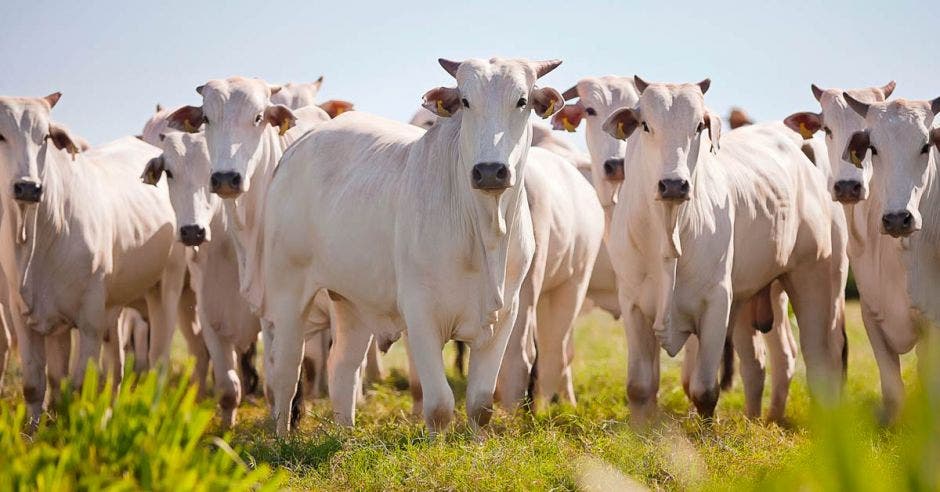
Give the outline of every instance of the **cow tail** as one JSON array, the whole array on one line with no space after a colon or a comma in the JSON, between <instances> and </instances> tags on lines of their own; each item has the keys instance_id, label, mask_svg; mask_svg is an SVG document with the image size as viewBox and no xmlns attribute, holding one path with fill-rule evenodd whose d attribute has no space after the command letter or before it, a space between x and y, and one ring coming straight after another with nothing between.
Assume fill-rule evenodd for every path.
<instances>
[{"instance_id":1,"label":"cow tail","mask_svg":"<svg viewBox=\"0 0 940 492\"><path fill-rule=\"evenodd\" d=\"M722 364L720 374L720 384L721 390L726 391L730 390L733 384L734 368L734 354L732 338L731 339L730 333L726 338L722 355Z\"/></svg>"}]
</instances>

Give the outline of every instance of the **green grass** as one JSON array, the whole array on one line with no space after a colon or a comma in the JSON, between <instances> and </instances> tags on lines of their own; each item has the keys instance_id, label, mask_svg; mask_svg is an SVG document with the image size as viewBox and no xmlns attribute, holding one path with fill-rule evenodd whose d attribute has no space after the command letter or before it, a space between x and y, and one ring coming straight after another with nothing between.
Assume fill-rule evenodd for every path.
<instances>
[{"instance_id":1,"label":"green grass","mask_svg":"<svg viewBox=\"0 0 940 492\"><path fill-rule=\"evenodd\" d=\"M431 439L420 421L412 417L403 350L395 346L384 360L390 375L386 381L369 389L367 399L359 409L356 429L346 429L331 424L329 402L313 402L296 435L283 441L276 438L263 400L243 404L237 425L227 439L248 465L265 464L285 471L289 488L324 490L451 489L467 490L568 489L607 490L640 487L689 490L834 490L940 490L940 408L916 391L901 423L887 430L875 424L880 397L877 369L861 325L857 304L850 304L848 320L850 362L845 407L835 410L815 410L808 396L802 362L792 388L784 427L745 420L739 379L731 392L722 395L716 422L706 423L693 414L679 384L679 360L665 357L660 400L665 416L661 425L638 432L629 426L625 399L626 349L622 326L598 310L580 318L576 330L575 382L578 406L558 406L538 415L497 413L482 437L470 431L461 410L451 431ZM916 387L916 360L910 355L903 357L904 377L910 389ZM449 377L455 389L460 408L464 380L452 372ZM7 387L3 400L10 401L12 393Z\"/></svg>"}]
</instances>

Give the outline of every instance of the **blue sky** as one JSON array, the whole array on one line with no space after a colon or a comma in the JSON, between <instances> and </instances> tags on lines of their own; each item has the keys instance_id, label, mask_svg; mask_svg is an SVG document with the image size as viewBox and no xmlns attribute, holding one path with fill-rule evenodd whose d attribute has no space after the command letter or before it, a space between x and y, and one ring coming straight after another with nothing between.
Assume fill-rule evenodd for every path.
<instances>
[{"instance_id":1,"label":"blue sky","mask_svg":"<svg viewBox=\"0 0 940 492\"><path fill-rule=\"evenodd\" d=\"M313 80L321 74L326 77L321 97L350 99L361 110L407 121L428 88L452 83L435 59L497 56L562 59L565 63L542 81L562 91L585 75L638 74L650 81L694 81L712 77L707 105L724 115L730 105L740 105L757 119L780 119L794 111L818 108L808 84L849 87L881 85L894 78L898 83L896 97L923 99L940 96L940 5L935 1L780 2L776 1L622 2L519 2L497 1L449 2L202 2L182 1L120 2L108 0L89 2L6 1L0 25L0 58L5 66L0 81L0 94L41 96L57 90L64 94L53 116L95 144L138 132L158 101L166 106L199 103L194 88L209 79L237 75L260 77L273 83Z\"/></svg>"}]
</instances>

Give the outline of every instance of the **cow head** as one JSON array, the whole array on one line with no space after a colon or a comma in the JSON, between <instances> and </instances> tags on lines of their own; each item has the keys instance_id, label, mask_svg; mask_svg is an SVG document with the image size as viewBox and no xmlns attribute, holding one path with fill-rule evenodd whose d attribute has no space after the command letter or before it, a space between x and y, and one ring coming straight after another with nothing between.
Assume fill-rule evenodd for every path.
<instances>
[{"instance_id":1,"label":"cow head","mask_svg":"<svg viewBox=\"0 0 940 492\"><path fill-rule=\"evenodd\" d=\"M796 113L783 120L787 126L802 135L804 139L809 139L819 130L823 130L831 168L828 174L828 184L833 200L846 204L851 204L868 198L871 173L871 162L868 157L856 162L842 160L842 155L852 135L864 128L864 120L850 108L843 94L847 93L857 100L869 103L884 101L890 96L895 87L895 82L890 82L884 86L844 91L840 89L822 89L814 85L810 86L814 96L822 107L821 113L807 112Z\"/></svg>"},{"instance_id":2,"label":"cow head","mask_svg":"<svg viewBox=\"0 0 940 492\"><path fill-rule=\"evenodd\" d=\"M61 96L60 92L41 98L22 98L0 97L0 172L3 184L17 202L24 204L34 204L41 200L43 191L42 184L47 159L51 152L68 152L73 158L86 147L82 140L72 136L66 128L53 122L49 114Z\"/></svg>"},{"instance_id":3,"label":"cow head","mask_svg":"<svg viewBox=\"0 0 940 492\"><path fill-rule=\"evenodd\" d=\"M864 119L866 128L851 134L843 153L844 159L858 163L870 155L873 171L872 184L883 188L884 196L882 214L882 232L895 237L907 236L921 229L922 217L919 210L921 199L928 185L936 179L936 165L937 153L940 149L940 129L931 127L935 115L940 112L940 98L929 101L916 101L900 100L870 103L857 100L847 92L844 97L852 111Z\"/></svg>"},{"instance_id":4,"label":"cow head","mask_svg":"<svg viewBox=\"0 0 940 492\"><path fill-rule=\"evenodd\" d=\"M700 151L718 151L721 120L705 108L704 97L711 82L707 79L695 84L649 84L636 76L635 82L640 94L638 104L634 107L622 108L614 111L602 125L607 134L623 141L636 132L648 158L644 162L655 162L657 169L649 169L655 180L655 195L658 200L675 204L691 199L693 183L692 177L700 157Z\"/></svg>"},{"instance_id":5,"label":"cow head","mask_svg":"<svg viewBox=\"0 0 940 492\"><path fill-rule=\"evenodd\" d=\"M626 148L626 141L612 137L603 128L604 121L617 109L627 107L632 108L636 106L639 95L632 77L605 76L597 78L592 77L583 79L563 93L566 100L580 99L575 103L569 103L553 117L553 126L555 130L575 131L583 120L585 121L587 145L591 160L593 182L602 205L609 206L616 202L616 196L619 185L624 179L624 156Z\"/></svg>"},{"instance_id":6,"label":"cow head","mask_svg":"<svg viewBox=\"0 0 940 492\"><path fill-rule=\"evenodd\" d=\"M323 76L320 76L316 81L307 83L289 83L278 86L271 86L271 103L283 105L291 109L298 109L302 107L315 104L315 100L323 82Z\"/></svg>"},{"instance_id":7,"label":"cow head","mask_svg":"<svg viewBox=\"0 0 940 492\"><path fill-rule=\"evenodd\" d=\"M430 129L437 121L438 117L435 113L422 107L415 113L409 122L409 124L426 129Z\"/></svg>"},{"instance_id":8,"label":"cow head","mask_svg":"<svg viewBox=\"0 0 940 492\"><path fill-rule=\"evenodd\" d=\"M178 240L188 246L197 246L211 239L211 221L222 200L209 190L209 177L211 173L211 165L205 135L200 133L171 132L160 136L163 153L149 161L141 178L147 184L156 185L163 175L166 175L171 204L175 212L178 226Z\"/></svg>"},{"instance_id":9,"label":"cow head","mask_svg":"<svg viewBox=\"0 0 940 492\"><path fill-rule=\"evenodd\" d=\"M184 106L168 116L170 128L193 133L201 124L205 125L205 136L212 167L210 178L210 189L224 199L234 199L248 190L254 173L265 154L278 146L277 135L282 135L295 124L296 118L286 106L270 102L271 88L261 80L235 77L227 79L213 80L197 88L197 92L203 96L203 106Z\"/></svg>"},{"instance_id":10,"label":"cow head","mask_svg":"<svg viewBox=\"0 0 940 492\"><path fill-rule=\"evenodd\" d=\"M543 118L550 117L564 105L561 95L555 89L535 87L536 80L560 65L560 61L531 62L526 60L510 60L496 58L488 60L475 59L459 62L440 59L441 66L456 79L457 87L439 87L424 94L424 107L439 116L459 118L458 146L461 163L465 168L471 187L483 193L497 196L520 181L524 162L531 140L531 130L528 118L533 111Z\"/></svg>"}]
</instances>

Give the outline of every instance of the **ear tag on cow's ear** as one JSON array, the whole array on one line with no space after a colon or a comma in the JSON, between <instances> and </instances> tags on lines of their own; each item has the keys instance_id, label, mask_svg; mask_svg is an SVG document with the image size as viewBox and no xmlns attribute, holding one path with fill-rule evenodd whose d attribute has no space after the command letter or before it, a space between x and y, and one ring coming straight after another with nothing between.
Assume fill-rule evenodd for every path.
<instances>
[{"instance_id":1,"label":"ear tag on cow's ear","mask_svg":"<svg viewBox=\"0 0 940 492\"><path fill-rule=\"evenodd\" d=\"M71 159L73 162L76 160L76 156L78 152L78 151L77 147L73 144L70 143L67 148L68 153L71 155Z\"/></svg>"},{"instance_id":2,"label":"ear tag on cow's ear","mask_svg":"<svg viewBox=\"0 0 940 492\"><path fill-rule=\"evenodd\" d=\"M799 132L804 139L808 140L812 138L813 134L811 130L807 128L804 122L800 122L799 125Z\"/></svg>"},{"instance_id":3,"label":"ear tag on cow's ear","mask_svg":"<svg viewBox=\"0 0 940 492\"><path fill-rule=\"evenodd\" d=\"M862 164L862 159L858 157L857 151L853 149L854 150L850 150L850 160L852 164L861 169L862 167L861 162Z\"/></svg>"},{"instance_id":4,"label":"ear tag on cow's ear","mask_svg":"<svg viewBox=\"0 0 940 492\"><path fill-rule=\"evenodd\" d=\"M334 118L344 113L347 110L341 105L337 105L336 109L335 110L335 114Z\"/></svg>"},{"instance_id":5,"label":"ear tag on cow's ear","mask_svg":"<svg viewBox=\"0 0 940 492\"><path fill-rule=\"evenodd\" d=\"M554 109L556 102L554 99L552 99L546 110L541 117L546 118L550 116L555 113Z\"/></svg>"},{"instance_id":6,"label":"ear tag on cow's ear","mask_svg":"<svg viewBox=\"0 0 940 492\"><path fill-rule=\"evenodd\" d=\"M576 130L576 126L570 123L570 122L566 116L562 118L562 124L564 128L567 132L575 132Z\"/></svg>"},{"instance_id":7,"label":"ear tag on cow's ear","mask_svg":"<svg viewBox=\"0 0 940 492\"><path fill-rule=\"evenodd\" d=\"M290 129L290 125L288 119L283 119L285 120L282 120L279 126L279 136L284 136L286 132Z\"/></svg>"},{"instance_id":8,"label":"ear tag on cow's ear","mask_svg":"<svg viewBox=\"0 0 940 492\"><path fill-rule=\"evenodd\" d=\"M183 123L184 131L188 133L195 133L197 132L197 128L192 125L189 120L190 119L185 119Z\"/></svg>"},{"instance_id":9,"label":"ear tag on cow's ear","mask_svg":"<svg viewBox=\"0 0 940 492\"><path fill-rule=\"evenodd\" d=\"M438 100L436 101L437 111L440 116L447 117L451 116L450 112L444 108L442 100Z\"/></svg>"},{"instance_id":10,"label":"ear tag on cow's ear","mask_svg":"<svg viewBox=\"0 0 940 492\"><path fill-rule=\"evenodd\" d=\"M626 134L623 127L624 127L624 123L622 122L618 122L617 127L617 138L622 140L626 138Z\"/></svg>"}]
</instances>

